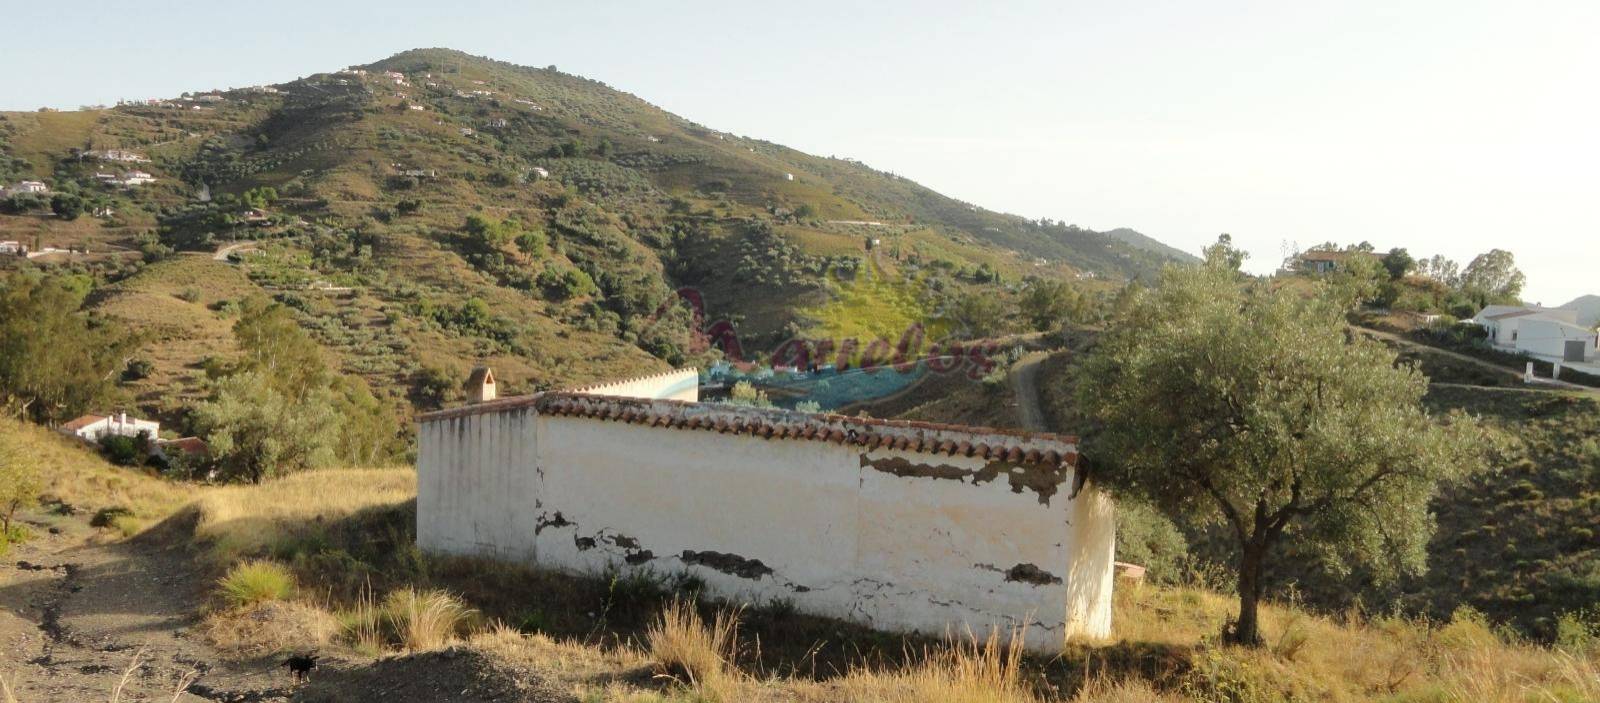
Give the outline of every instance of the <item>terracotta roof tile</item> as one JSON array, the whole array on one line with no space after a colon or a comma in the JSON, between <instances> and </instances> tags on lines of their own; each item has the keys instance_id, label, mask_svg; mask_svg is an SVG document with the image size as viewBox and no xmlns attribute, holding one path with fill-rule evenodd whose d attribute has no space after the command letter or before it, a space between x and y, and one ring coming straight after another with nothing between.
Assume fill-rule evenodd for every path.
<instances>
[{"instance_id":1,"label":"terracotta roof tile","mask_svg":"<svg viewBox=\"0 0 1600 703\"><path fill-rule=\"evenodd\" d=\"M106 416L92 415L84 415L60 425L60 429L69 432L73 432L106 419Z\"/></svg>"},{"instance_id":2,"label":"terracotta roof tile","mask_svg":"<svg viewBox=\"0 0 1600 703\"><path fill-rule=\"evenodd\" d=\"M856 445L864 448L970 456L992 461L1051 466L1074 465L1077 458L1076 437L903 420L890 420L672 400L648 399L566 392L547 392L529 396L515 397L424 414L420 419L425 423L489 413L518 412L609 420L656 427L744 434L762 438L798 439Z\"/></svg>"}]
</instances>

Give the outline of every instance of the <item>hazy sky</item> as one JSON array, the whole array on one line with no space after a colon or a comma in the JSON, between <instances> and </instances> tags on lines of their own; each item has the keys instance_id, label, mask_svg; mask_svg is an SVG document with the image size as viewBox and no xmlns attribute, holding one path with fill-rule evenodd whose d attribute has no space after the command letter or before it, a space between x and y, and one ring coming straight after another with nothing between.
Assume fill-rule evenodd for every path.
<instances>
[{"instance_id":1,"label":"hazy sky","mask_svg":"<svg viewBox=\"0 0 1600 703\"><path fill-rule=\"evenodd\" d=\"M1127 225L1192 253L1225 231L1251 252L1255 271L1275 269L1287 245L1362 241L1466 261L1493 246L1511 250L1530 279L1525 298L1555 305L1600 286L1600 2L1269 2L809 3L439 2L110 2L2 0L7 30L0 51L0 109L60 107L286 80L423 46L445 46L526 65L550 65L606 82L700 123L826 155L851 156L985 207L1104 229Z\"/></svg>"}]
</instances>

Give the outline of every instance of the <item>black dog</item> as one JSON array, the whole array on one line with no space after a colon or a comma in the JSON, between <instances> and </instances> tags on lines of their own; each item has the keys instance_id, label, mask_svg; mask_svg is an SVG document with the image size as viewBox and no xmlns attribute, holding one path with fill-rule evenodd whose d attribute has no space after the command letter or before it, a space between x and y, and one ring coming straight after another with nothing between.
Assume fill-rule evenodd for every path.
<instances>
[{"instance_id":1,"label":"black dog","mask_svg":"<svg viewBox=\"0 0 1600 703\"><path fill-rule=\"evenodd\" d=\"M280 665L288 668L294 681L298 683L309 680L311 671L317 668L318 655L292 655Z\"/></svg>"}]
</instances>

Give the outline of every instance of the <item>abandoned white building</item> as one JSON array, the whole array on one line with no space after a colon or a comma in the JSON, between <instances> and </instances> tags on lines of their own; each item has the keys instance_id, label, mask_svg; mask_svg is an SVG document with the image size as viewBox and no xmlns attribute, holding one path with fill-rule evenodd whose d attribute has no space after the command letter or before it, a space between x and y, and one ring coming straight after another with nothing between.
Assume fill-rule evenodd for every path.
<instances>
[{"instance_id":1,"label":"abandoned white building","mask_svg":"<svg viewBox=\"0 0 1600 703\"><path fill-rule=\"evenodd\" d=\"M791 602L802 612L850 620L881 629L957 635L1025 627L1028 647L1056 649L1070 636L1104 637L1110 634L1114 533L1112 501L1083 480L1073 437L698 402L698 373L691 369L574 390L496 399L491 372L476 370L467 406L424 414L419 431L417 541L428 552L485 556L581 574L634 570L698 575L714 595L745 603Z\"/></svg>"}]
</instances>

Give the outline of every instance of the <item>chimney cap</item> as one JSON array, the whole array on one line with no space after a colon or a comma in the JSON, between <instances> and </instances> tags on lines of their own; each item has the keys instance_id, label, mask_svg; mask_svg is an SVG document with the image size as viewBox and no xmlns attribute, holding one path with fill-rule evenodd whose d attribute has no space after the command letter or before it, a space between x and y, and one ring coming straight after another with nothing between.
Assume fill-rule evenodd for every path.
<instances>
[{"instance_id":1,"label":"chimney cap","mask_svg":"<svg viewBox=\"0 0 1600 703\"><path fill-rule=\"evenodd\" d=\"M493 385L495 384L494 376L490 367L485 365L474 367L466 383L470 386Z\"/></svg>"}]
</instances>

